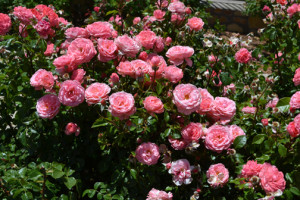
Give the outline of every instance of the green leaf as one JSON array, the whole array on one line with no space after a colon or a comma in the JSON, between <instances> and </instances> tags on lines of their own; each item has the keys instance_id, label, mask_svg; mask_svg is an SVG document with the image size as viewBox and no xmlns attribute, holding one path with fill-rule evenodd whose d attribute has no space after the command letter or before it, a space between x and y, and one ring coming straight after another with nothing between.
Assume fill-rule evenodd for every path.
<instances>
[{"instance_id":1,"label":"green leaf","mask_svg":"<svg viewBox=\"0 0 300 200\"><path fill-rule=\"evenodd\" d=\"M137 173L135 169L131 169L130 172L131 176L135 179L136 179Z\"/></svg>"},{"instance_id":2,"label":"green leaf","mask_svg":"<svg viewBox=\"0 0 300 200\"><path fill-rule=\"evenodd\" d=\"M97 190L101 184L101 182L96 182L94 185L94 189Z\"/></svg>"},{"instance_id":3,"label":"green leaf","mask_svg":"<svg viewBox=\"0 0 300 200\"><path fill-rule=\"evenodd\" d=\"M100 118L96 120L93 124L91 128L95 128L98 127L107 126L108 124L108 122L106 122L101 118Z\"/></svg>"},{"instance_id":4,"label":"green leaf","mask_svg":"<svg viewBox=\"0 0 300 200\"><path fill-rule=\"evenodd\" d=\"M279 144L278 147L278 151L281 157L285 157L287 153L287 150L285 146L281 144Z\"/></svg>"},{"instance_id":5,"label":"green leaf","mask_svg":"<svg viewBox=\"0 0 300 200\"><path fill-rule=\"evenodd\" d=\"M226 86L227 85L231 84L232 80L232 78L231 78L229 73L227 72L221 72L220 77L222 84Z\"/></svg>"},{"instance_id":6,"label":"green leaf","mask_svg":"<svg viewBox=\"0 0 300 200\"><path fill-rule=\"evenodd\" d=\"M170 117L168 113L169 112L164 112L164 121L167 122L169 121Z\"/></svg>"},{"instance_id":7,"label":"green leaf","mask_svg":"<svg viewBox=\"0 0 300 200\"><path fill-rule=\"evenodd\" d=\"M276 106L278 108L279 112L288 112L290 107L289 102L290 104L290 99L292 98L288 97L283 97L285 98L281 98L278 102Z\"/></svg>"},{"instance_id":8,"label":"green leaf","mask_svg":"<svg viewBox=\"0 0 300 200\"><path fill-rule=\"evenodd\" d=\"M289 190L294 194L298 196L300 196L300 192L298 188L294 187L291 187Z\"/></svg>"},{"instance_id":9,"label":"green leaf","mask_svg":"<svg viewBox=\"0 0 300 200\"><path fill-rule=\"evenodd\" d=\"M233 144L234 144L234 148L237 149L244 147L247 141L247 139L245 135L241 135L241 136L236 137Z\"/></svg>"},{"instance_id":10,"label":"green leaf","mask_svg":"<svg viewBox=\"0 0 300 200\"><path fill-rule=\"evenodd\" d=\"M62 171L60 171L56 169L54 169L52 174L50 175L54 178L57 179L62 177L65 173Z\"/></svg>"},{"instance_id":11,"label":"green leaf","mask_svg":"<svg viewBox=\"0 0 300 200\"><path fill-rule=\"evenodd\" d=\"M263 134L260 134L256 135L253 139L252 144L260 144L264 141L265 137L265 135Z\"/></svg>"},{"instance_id":12,"label":"green leaf","mask_svg":"<svg viewBox=\"0 0 300 200\"><path fill-rule=\"evenodd\" d=\"M95 195L96 191L97 190L90 189L88 189L84 191L82 197L83 197L87 194L89 198L91 198Z\"/></svg>"},{"instance_id":13,"label":"green leaf","mask_svg":"<svg viewBox=\"0 0 300 200\"><path fill-rule=\"evenodd\" d=\"M69 188L67 189L71 189L76 183L76 179L73 177L66 177L64 184Z\"/></svg>"},{"instance_id":14,"label":"green leaf","mask_svg":"<svg viewBox=\"0 0 300 200\"><path fill-rule=\"evenodd\" d=\"M157 82L156 89L157 94L160 95L162 91L162 87L161 83Z\"/></svg>"}]
</instances>

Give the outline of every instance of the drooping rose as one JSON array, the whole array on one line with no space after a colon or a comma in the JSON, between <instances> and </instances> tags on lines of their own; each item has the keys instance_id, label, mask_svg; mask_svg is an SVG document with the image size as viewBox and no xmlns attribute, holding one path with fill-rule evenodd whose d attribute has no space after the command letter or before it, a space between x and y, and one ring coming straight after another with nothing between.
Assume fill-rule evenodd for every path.
<instances>
[{"instance_id":1,"label":"drooping rose","mask_svg":"<svg viewBox=\"0 0 300 200\"><path fill-rule=\"evenodd\" d=\"M230 146L232 143L232 136L231 136L229 128L225 126L218 125L214 125L209 128L208 128L205 139L205 145L207 149L220 153L224 150L227 150Z\"/></svg>"},{"instance_id":2,"label":"drooping rose","mask_svg":"<svg viewBox=\"0 0 300 200\"><path fill-rule=\"evenodd\" d=\"M117 117L121 120L128 119L130 116L131 115L135 113L136 109L134 103L135 103L134 98L132 95L133 94L128 93L121 91L123 92L118 92L111 95L109 98L110 105L108 109L112 116Z\"/></svg>"},{"instance_id":3,"label":"drooping rose","mask_svg":"<svg viewBox=\"0 0 300 200\"><path fill-rule=\"evenodd\" d=\"M137 147L136 152L135 150L137 160L142 163L148 165L153 165L157 163L159 158L160 158L159 149L159 147L154 143L149 142L147 143L143 143Z\"/></svg>"},{"instance_id":4,"label":"drooping rose","mask_svg":"<svg viewBox=\"0 0 300 200\"><path fill-rule=\"evenodd\" d=\"M59 96L58 96L61 103L67 106L69 106L73 107L77 106L84 101L84 93L85 93L84 89L78 81L74 80L65 80L61 85L59 92Z\"/></svg>"},{"instance_id":5,"label":"drooping rose","mask_svg":"<svg viewBox=\"0 0 300 200\"><path fill-rule=\"evenodd\" d=\"M53 94L48 94L40 98L37 102L36 108L38 115L42 118L47 118L51 119L57 115L59 111L60 105L60 104L59 100L57 96Z\"/></svg>"},{"instance_id":6,"label":"drooping rose","mask_svg":"<svg viewBox=\"0 0 300 200\"><path fill-rule=\"evenodd\" d=\"M218 187L218 186L222 187L228 182L229 178L229 172L227 168L221 163L219 163L217 164L211 165L206 173L208 183L213 187Z\"/></svg>"},{"instance_id":7,"label":"drooping rose","mask_svg":"<svg viewBox=\"0 0 300 200\"><path fill-rule=\"evenodd\" d=\"M92 83L85 91L85 97L86 101L89 105L93 104L100 103L104 104L107 99L108 101L108 94L110 93L111 89L109 86L104 83Z\"/></svg>"}]
</instances>

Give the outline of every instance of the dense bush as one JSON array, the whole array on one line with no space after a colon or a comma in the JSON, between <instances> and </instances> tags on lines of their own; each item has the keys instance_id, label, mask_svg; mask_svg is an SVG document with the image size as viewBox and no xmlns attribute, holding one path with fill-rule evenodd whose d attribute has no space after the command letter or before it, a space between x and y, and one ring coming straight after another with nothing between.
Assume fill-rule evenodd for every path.
<instances>
[{"instance_id":1,"label":"dense bush","mask_svg":"<svg viewBox=\"0 0 300 200\"><path fill-rule=\"evenodd\" d=\"M185 5L194 5L194 1L143 1L101 1L87 17L85 26L75 27L63 18L63 14L48 6L17 7L8 15L0 13L0 128L1 132L0 197L4 199L173 199L273 199L299 199L299 166L300 101L299 40L299 5L282 0L274 2L264 9L266 28L259 30L261 41L260 45L251 50L252 42L251 34L244 39L234 36L228 38L223 36L219 29L206 29L208 14L200 7L194 8Z\"/></svg>"}]
</instances>

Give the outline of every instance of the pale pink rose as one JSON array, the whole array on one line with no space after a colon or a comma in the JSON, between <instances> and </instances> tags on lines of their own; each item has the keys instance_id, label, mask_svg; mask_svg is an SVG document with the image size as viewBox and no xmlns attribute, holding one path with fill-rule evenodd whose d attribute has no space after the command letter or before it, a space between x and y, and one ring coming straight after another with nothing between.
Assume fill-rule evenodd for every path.
<instances>
[{"instance_id":1,"label":"pale pink rose","mask_svg":"<svg viewBox=\"0 0 300 200\"><path fill-rule=\"evenodd\" d=\"M42 118L47 118L51 119L57 115L59 111L60 105L60 104L59 100L57 96L53 94L48 94L40 98L37 102L36 108L38 115Z\"/></svg>"},{"instance_id":2,"label":"pale pink rose","mask_svg":"<svg viewBox=\"0 0 300 200\"><path fill-rule=\"evenodd\" d=\"M290 108L294 110L299 109L300 107L300 91L299 91L292 95L289 105L290 103Z\"/></svg>"},{"instance_id":3,"label":"pale pink rose","mask_svg":"<svg viewBox=\"0 0 300 200\"><path fill-rule=\"evenodd\" d=\"M295 74L293 78L294 85L296 86L300 85L300 68L298 68L295 72Z\"/></svg>"},{"instance_id":4,"label":"pale pink rose","mask_svg":"<svg viewBox=\"0 0 300 200\"><path fill-rule=\"evenodd\" d=\"M179 1L171 3L170 3L168 7L168 10L173 13L177 13L181 14L185 13L185 7L184 3L183 3Z\"/></svg>"},{"instance_id":5,"label":"pale pink rose","mask_svg":"<svg viewBox=\"0 0 300 200\"><path fill-rule=\"evenodd\" d=\"M234 125L230 125L229 127L230 133L232 137L232 142L234 141L236 137L244 135L246 135L242 128L238 127L240 126Z\"/></svg>"},{"instance_id":6,"label":"pale pink rose","mask_svg":"<svg viewBox=\"0 0 300 200\"><path fill-rule=\"evenodd\" d=\"M221 163L219 163L217 164L211 165L206 173L208 183L213 187L218 187L218 186L222 187L228 182L229 178L229 172L227 168Z\"/></svg>"},{"instance_id":7,"label":"pale pink rose","mask_svg":"<svg viewBox=\"0 0 300 200\"><path fill-rule=\"evenodd\" d=\"M86 73L84 69L77 69L73 71L71 78L71 80L75 80L82 84L84 80L84 77Z\"/></svg>"},{"instance_id":8,"label":"pale pink rose","mask_svg":"<svg viewBox=\"0 0 300 200\"><path fill-rule=\"evenodd\" d=\"M200 123L195 123L191 122L181 130L181 134L184 140L189 141L187 142L191 142L193 141L198 142L199 140L203 135L204 134L202 128L202 124Z\"/></svg>"},{"instance_id":9,"label":"pale pink rose","mask_svg":"<svg viewBox=\"0 0 300 200\"><path fill-rule=\"evenodd\" d=\"M294 119L294 121L295 127L298 132L300 132L300 114L298 114Z\"/></svg>"},{"instance_id":10,"label":"pale pink rose","mask_svg":"<svg viewBox=\"0 0 300 200\"><path fill-rule=\"evenodd\" d=\"M233 94L235 93L236 89L235 84L231 83L230 85L224 86L223 91L223 96L227 96L230 92Z\"/></svg>"},{"instance_id":11,"label":"pale pink rose","mask_svg":"<svg viewBox=\"0 0 300 200\"><path fill-rule=\"evenodd\" d=\"M265 118L266 119L262 119L261 121L263 125L263 126L267 126L269 121L269 119Z\"/></svg>"},{"instance_id":12,"label":"pale pink rose","mask_svg":"<svg viewBox=\"0 0 300 200\"><path fill-rule=\"evenodd\" d=\"M299 8L298 9L299 5L295 3L293 4L289 7L288 6L287 12L290 18L296 13L300 11L298 10Z\"/></svg>"},{"instance_id":13,"label":"pale pink rose","mask_svg":"<svg viewBox=\"0 0 300 200\"><path fill-rule=\"evenodd\" d=\"M88 38L89 36L89 34L86 29L78 27L70 27L72 28L68 28L65 32L64 34L67 36L65 37L69 39L84 38Z\"/></svg>"},{"instance_id":14,"label":"pale pink rose","mask_svg":"<svg viewBox=\"0 0 300 200\"><path fill-rule=\"evenodd\" d=\"M189 115L197 110L201 102L201 96L200 92L197 88L197 87L191 84L180 84L176 86L173 92L173 103L177 106L178 112L182 113L186 115Z\"/></svg>"},{"instance_id":15,"label":"pale pink rose","mask_svg":"<svg viewBox=\"0 0 300 200\"><path fill-rule=\"evenodd\" d=\"M220 121L222 125L223 124L228 124L236 114L236 106L235 102L225 97L216 97L213 103L211 110L207 113L209 117L213 119L215 121Z\"/></svg>"},{"instance_id":16,"label":"pale pink rose","mask_svg":"<svg viewBox=\"0 0 300 200\"><path fill-rule=\"evenodd\" d=\"M68 48L68 55L71 55L75 57L75 63L78 65L88 62L97 54L97 52L94 46L92 41L88 39L82 38L78 38L73 41L72 42Z\"/></svg>"},{"instance_id":17,"label":"pale pink rose","mask_svg":"<svg viewBox=\"0 0 300 200\"><path fill-rule=\"evenodd\" d=\"M134 78L135 76L135 71L132 64L130 63L132 62L126 61L124 62L120 62L116 69L117 69L118 73L123 76L126 76L127 75Z\"/></svg>"},{"instance_id":18,"label":"pale pink rose","mask_svg":"<svg viewBox=\"0 0 300 200\"><path fill-rule=\"evenodd\" d=\"M44 20L40 21L34 26L34 27L38 33L43 39L47 39L49 35L52 35L53 33L53 29L51 29L51 25L48 21Z\"/></svg>"},{"instance_id":19,"label":"pale pink rose","mask_svg":"<svg viewBox=\"0 0 300 200\"><path fill-rule=\"evenodd\" d=\"M30 79L30 82L31 86L35 87L36 90L40 90L44 88L44 89L48 90L52 89L52 88L54 84L54 78L52 72L47 71L43 69L38 69L40 70L36 71Z\"/></svg>"},{"instance_id":20,"label":"pale pink rose","mask_svg":"<svg viewBox=\"0 0 300 200\"><path fill-rule=\"evenodd\" d=\"M111 86L116 84L119 83L120 78L119 78L118 74L114 73L112 73L110 77L109 82Z\"/></svg>"},{"instance_id":21,"label":"pale pink rose","mask_svg":"<svg viewBox=\"0 0 300 200\"><path fill-rule=\"evenodd\" d=\"M26 31L27 26L21 23L20 22L19 29L19 33L23 38L24 36L24 38L28 36L28 34L27 29Z\"/></svg>"},{"instance_id":22,"label":"pale pink rose","mask_svg":"<svg viewBox=\"0 0 300 200\"><path fill-rule=\"evenodd\" d=\"M250 52L245 48L241 48L237 53L236 51L235 58L238 63L247 63L251 60L252 56Z\"/></svg>"},{"instance_id":23,"label":"pale pink rose","mask_svg":"<svg viewBox=\"0 0 300 200\"><path fill-rule=\"evenodd\" d=\"M69 24L71 22L69 22L65 19L63 17L59 17L58 20L58 21L60 25L61 26L65 26Z\"/></svg>"},{"instance_id":24,"label":"pale pink rose","mask_svg":"<svg viewBox=\"0 0 300 200\"><path fill-rule=\"evenodd\" d=\"M67 80L62 83L60 88L58 97L59 97L60 102L64 105L73 107L77 106L84 101L84 93L85 93L84 89L78 81L74 80Z\"/></svg>"},{"instance_id":25,"label":"pale pink rose","mask_svg":"<svg viewBox=\"0 0 300 200\"><path fill-rule=\"evenodd\" d=\"M189 19L188 18L188 22L187 24L191 30L198 31L202 30L204 25L204 23L201 18L194 17Z\"/></svg>"},{"instance_id":26,"label":"pale pink rose","mask_svg":"<svg viewBox=\"0 0 300 200\"><path fill-rule=\"evenodd\" d=\"M285 188L286 182L284 178L284 174L275 167L277 166L272 166L272 165L268 163L264 163L262 168L259 174L260 182L261 186L267 194L270 194L278 191L279 190L283 192Z\"/></svg>"},{"instance_id":27,"label":"pale pink rose","mask_svg":"<svg viewBox=\"0 0 300 200\"><path fill-rule=\"evenodd\" d=\"M154 51L157 53L159 53L163 51L165 46L164 43L164 39L162 37L158 36L154 45Z\"/></svg>"},{"instance_id":28,"label":"pale pink rose","mask_svg":"<svg viewBox=\"0 0 300 200\"><path fill-rule=\"evenodd\" d=\"M134 25L138 24L141 20L141 18L139 17L135 17L133 21L133 25Z\"/></svg>"},{"instance_id":29,"label":"pale pink rose","mask_svg":"<svg viewBox=\"0 0 300 200\"><path fill-rule=\"evenodd\" d=\"M14 10L13 14L20 20L20 22L24 24L24 25L28 25L29 24L35 19L35 17L32 12L31 9L27 9L26 7L18 6L19 7L15 7Z\"/></svg>"},{"instance_id":30,"label":"pale pink rose","mask_svg":"<svg viewBox=\"0 0 300 200\"><path fill-rule=\"evenodd\" d=\"M245 178L250 178L254 176L258 176L263 166L262 164L258 164L257 161L255 161L249 160L245 165L244 164L241 172L241 176Z\"/></svg>"},{"instance_id":31,"label":"pale pink rose","mask_svg":"<svg viewBox=\"0 0 300 200\"><path fill-rule=\"evenodd\" d=\"M109 86L104 83L92 83L85 91L85 97L86 101L89 105L93 104L102 103L100 104L105 104L105 101L108 100L108 94L110 93L111 89Z\"/></svg>"},{"instance_id":32,"label":"pale pink rose","mask_svg":"<svg viewBox=\"0 0 300 200\"><path fill-rule=\"evenodd\" d=\"M80 133L80 127L75 123L70 122L70 123L67 124L65 128L65 133L66 135L70 135L75 133L75 136L78 136Z\"/></svg>"},{"instance_id":33,"label":"pale pink rose","mask_svg":"<svg viewBox=\"0 0 300 200\"><path fill-rule=\"evenodd\" d=\"M179 68L173 65L166 67L164 69L163 77L167 79L171 82L174 83L178 83L183 77L183 73L182 69Z\"/></svg>"},{"instance_id":34,"label":"pale pink rose","mask_svg":"<svg viewBox=\"0 0 300 200\"><path fill-rule=\"evenodd\" d=\"M120 52L124 55L130 57L135 57L138 52L140 51L141 47L141 46L140 42L135 40L131 38L127 35L122 35L124 36L120 36L115 39L115 43L117 46Z\"/></svg>"},{"instance_id":35,"label":"pale pink rose","mask_svg":"<svg viewBox=\"0 0 300 200\"><path fill-rule=\"evenodd\" d=\"M135 60L131 61L131 63L134 73L134 78L143 77L144 77L145 74L150 74L150 72L152 69L151 65L148 63L142 60L136 59L138 60Z\"/></svg>"},{"instance_id":36,"label":"pale pink rose","mask_svg":"<svg viewBox=\"0 0 300 200\"><path fill-rule=\"evenodd\" d=\"M296 137L300 135L300 132L296 129L295 124L295 122L290 122L287 127L287 132L289 133L291 137Z\"/></svg>"},{"instance_id":37,"label":"pale pink rose","mask_svg":"<svg viewBox=\"0 0 300 200\"><path fill-rule=\"evenodd\" d=\"M165 40L165 43L168 47L172 42L172 38L171 37L167 37ZM299 55L300 55L300 54L299 53Z\"/></svg>"},{"instance_id":38,"label":"pale pink rose","mask_svg":"<svg viewBox=\"0 0 300 200\"><path fill-rule=\"evenodd\" d=\"M100 9L100 7L94 7L94 11L98 13L99 13Z\"/></svg>"},{"instance_id":39,"label":"pale pink rose","mask_svg":"<svg viewBox=\"0 0 300 200\"><path fill-rule=\"evenodd\" d=\"M164 20L165 12L161 10L158 9L154 11L153 14L153 16L157 19L155 20L162 21Z\"/></svg>"},{"instance_id":40,"label":"pale pink rose","mask_svg":"<svg viewBox=\"0 0 300 200\"><path fill-rule=\"evenodd\" d=\"M153 165L157 163L159 158L160 158L159 149L159 147L154 143L149 142L147 143L143 143L137 147L136 152L135 150L137 160L142 163L148 165Z\"/></svg>"},{"instance_id":41,"label":"pale pink rose","mask_svg":"<svg viewBox=\"0 0 300 200\"><path fill-rule=\"evenodd\" d=\"M287 4L288 3L287 0L276 0L277 3L282 5L283 6Z\"/></svg>"},{"instance_id":42,"label":"pale pink rose","mask_svg":"<svg viewBox=\"0 0 300 200\"><path fill-rule=\"evenodd\" d=\"M276 97L274 98L267 103L265 108L267 109L268 108L272 108L276 107L277 104L279 100L280 99Z\"/></svg>"},{"instance_id":43,"label":"pale pink rose","mask_svg":"<svg viewBox=\"0 0 300 200\"><path fill-rule=\"evenodd\" d=\"M182 138L180 139L175 139L170 136L169 135L168 140L173 148L176 150L182 150L186 148L189 144L190 143Z\"/></svg>"},{"instance_id":44,"label":"pale pink rose","mask_svg":"<svg viewBox=\"0 0 300 200\"><path fill-rule=\"evenodd\" d=\"M162 191L152 188L150 192L149 192L146 200L172 200L173 195L172 194L171 192L167 193L164 191Z\"/></svg>"},{"instance_id":45,"label":"pale pink rose","mask_svg":"<svg viewBox=\"0 0 300 200\"><path fill-rule=\"evenodd\" d=\"M116 58L118 53L118 49L113 40L109 40L100 38L97 42L98 42L98 50L99 54L98 56L98 60L102 62L107 62Z\"/></svg>"},{"instance_id":46,"label":"pale pink rose","mask_svg":"<svg viewBox=\"0 0 300 200\"><path fill-rule=\"evenodd\" d=\"M147 57L147 58L146 62L150 64L151 67L149 71L149 75L153 77L155 76L155 80L156 79L162 78L164 71L167 66L166 62L162 56L158 56L158 55L154 53L150 53ZM154 67L158 68L155 70L152 68Z\"/></svg>"},{"instance_id":47,"label":"pale pink rose","mask_svg":"<svg viewBox=\"0 0 300 200\"><path fill-rule=\"evenodd\" d=\"M270 12L272 10L266 5L265 4L262 10L264 12Z\"/></svg>"},{"instance_id":48,"label":"pale pink rose","mask_svg":"<svg viewBox=\"0 0 300 200\"><path fill-rule=\"evenodd\" d=\"M187 184L186 185L191 183L193 179L192 180L191 173L191 169L189 161L185 159L182 159L172 162L171 167L168 172L173 175L173 181L175 184L175 185L179 186L183 184Z\"/></svg>"},{"instance_id":49,"label":"pale pink rose","mask_svg":"<svg viewBox=\"0 0 300 200\"><path fill-rule=\"evenodd\" d=\"M255 114L255 113L257 109L256 107L251 107L247 106L243 108L242 107L242 112L248 114Z\"/></svg>"},{"instance_id":50,"label":"pale pink rose","mask_svg":"<svg viewBox=\"0 0 300 200\"><path fill-rule=\"evenodd\" d=\"M132 94L128 93L121 91L123 92L118 92L111 95L109 98L110 105L108 109L112 116L117 117L121 120L127 119L132 115L135 113L136 109L134 105L135 102L133 97Z\"/></svg>"},{"instance_id":51,"label":"pale pink rose","mask_svg":"<svg viewBox=\"0 0 300 200\"><path fill-rule=\"evenodd\" d=\"M56 67L56 71L60 73L61 74L68 73L76 69L77 69L77 65L75 63L75 57L72 55L64 55L57 58L53 61L53 65L57 66Z\"/></svg>"},{"instance_id":52,"label":"pale pink rose","mask_svg":"<svg viewBox=\"0 0 300 200\"><path fill-rule=\"evenodd\" d=\"M232 137L230 133L230 129L228 127L219 125L214 125L209 128L208 129L205 138L205 145L207 149L220 153L224 150L227 150L230 146L232 143Z\"/></svg>"},{"instance_id":53,"label":"pale pink rose","mask_svg":"<svg viewBox=\"0 0 300 200\"><path fill-rule=\"evenodd\" d=\"M53 43L49 43L48 45L47 43L47 48L45 52L44 53L45 56L50 56L55 53L59 51L59 49L57 46L55 50L54 48L54 44Z\"/></svg>"},{"instance_id":54,"label":"pale pink rose","mask_svg":"<svg viewBox=\"0 0 300 200\"><path fill-rule=\"evenodd\" d=\"M169 61L173 64L177 66L182 64L184 60L185 60L190 67L192 64L192 62L190 58L194 53L194 49L190 47L186 46L173 46L175 47L171 47L167 52L166 55L169 59Z\"/></svg>"},{"instance_id":55,"label":"pale pink rose","mask_svg":"<svg viewBox=\"0 0 300 200\"><path fill-rule=\"evenodd\" d=\"M153 116L154 114L155 113L160 114L164 112L164 106L161 100L158 98L154 96L149 96L143 101L144 107L147 111L149 114Z\"/></svg>"},{"instance_id":56,"label":"pale pink rose","mask_svg":"<svg viewBox=\"0 0 300 200\"><path fill-rule=\"evenodd\" d=\"M208 89L204 89L200 88L199 89L201 96L202 100L198 110L196 112L202 115L206 114L208 112L212 109L214 101L214 97L206 90Z\"/></svg>"},{"instance_id":57,"label":"pale pink rose","mask_svg":"<svg viewBox=\"0 0 300 200\"><path fill-rule=\"evenodd\" d=\"M112 31L114 31L112 24L111 24L108 22L104 22L98 21L100 22L95 22L91 24L87 25L86 29L90 35L97 38L101 38L105 39L113 37L112 36Z\"/></svg>"},{"instance_id":58,"label":"pale pink rose","mask_svg":"<svg viewBox=\"0 0 300 200\"><path fill-rule=\"evenodd\" d=\"M148 30L146 31L142 31L136 36L136 40L137 40L141 43L144 48L150 50L148 49L153 49L153 47L157 37L155 33L152 31Z\"/></svg>"}]
</instances>

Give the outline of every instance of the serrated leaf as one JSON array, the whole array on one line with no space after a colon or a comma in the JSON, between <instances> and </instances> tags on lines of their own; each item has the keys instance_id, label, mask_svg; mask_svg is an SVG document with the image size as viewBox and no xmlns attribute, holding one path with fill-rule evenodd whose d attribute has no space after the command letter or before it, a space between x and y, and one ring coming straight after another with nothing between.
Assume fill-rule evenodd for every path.
<instances>
[{"instance_id":1,"label":"serrated leaf","mask_svg":"<svg viewBox=\"0 0 300 200\"><path fill-rule=\"evenodd\" d=\"M247 139L245 135L241 135L241 136L236 137L233 144L234 144L234 148L237 149L244 147L247 141Z\"/></svg>"}]
</instances>

